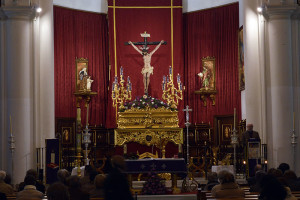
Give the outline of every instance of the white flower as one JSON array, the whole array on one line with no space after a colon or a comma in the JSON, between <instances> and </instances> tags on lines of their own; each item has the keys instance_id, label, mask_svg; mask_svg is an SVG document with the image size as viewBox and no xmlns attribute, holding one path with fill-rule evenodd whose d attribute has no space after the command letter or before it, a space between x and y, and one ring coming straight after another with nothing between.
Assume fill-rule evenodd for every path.
<instances>
[{"instance_id":1,"label":"white flower","mask_svg":"<svg viewBox=\"0 0 300 200\"><path fill-rule=\"evenodd\" d=\"M198 76L201 78L203 77L203 73L201 72L197 74L199 75Z\"/></svg>"}]
</instances>

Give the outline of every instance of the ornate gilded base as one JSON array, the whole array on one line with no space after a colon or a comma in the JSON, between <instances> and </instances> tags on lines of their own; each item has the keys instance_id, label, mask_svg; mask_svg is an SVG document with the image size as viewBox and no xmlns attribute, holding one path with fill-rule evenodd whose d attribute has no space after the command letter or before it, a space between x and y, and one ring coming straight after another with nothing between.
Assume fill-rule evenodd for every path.
<instances>
[{"instance_id":1,"label":"ornate gilded base","mask_svg":"<svg viewBox=\"0 0 300 200\"><path fill-rule=\"evenodd\" d=\"M140 144L149 146L154 145L159 148L163 147L162 148L163 158L165 154L165 146L168 142L172 142L180 146L183 144L183 129L181 128L166 128L138 129L130 129L126 128L128 129L115 129L115 139L114 144L118 146L122 146L127 143L130 142L136 142ZM180 153L180 149L179 147L179 151Z\"/></svg>"}]
</instances>

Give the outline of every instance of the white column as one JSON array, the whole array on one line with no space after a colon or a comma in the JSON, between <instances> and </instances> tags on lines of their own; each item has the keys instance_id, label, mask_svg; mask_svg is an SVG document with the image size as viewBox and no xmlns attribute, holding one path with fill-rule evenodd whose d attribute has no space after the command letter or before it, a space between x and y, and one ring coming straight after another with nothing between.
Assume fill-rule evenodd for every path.
<instances>
[{"instance_id":1,"label":"white column","mask_svg":"<svg viewBox=\"0 0 300 200\"><path fill-rule=\"evenodd\" d=\"M292 165L293 161L292 159L291 136L293 121L293 98L292 53L291 26L291 15L297 7L285 5L272 5L267 5L266 10L265 9L268 19L268 32L267 37L268 45L269 63L267 77L268 75L267 92L268 95L267 100L268 104L267 108L268 128L268 162L270 167L277 167L280 163L285 162Z\"/></svg>"},{"instance_id":2,"label":"white column","mask_svg":"<svg viewBox=\"0 0 300 200\"><path fill-rule=\"evenodd\" d=\"M8 137L10 132L9 125L9 118L11 115L13 127L13 132L16 142L16 147L14 159L13 179L13 183L17 183L23 180L26 170L34 167L34 149L35 144L33 136L33 78L34 77L33 64L32 42L33 42L32 22L35 12L32 7L22 6L17 6L3 7L2 9L5 14L6 18L4 26L4 63L3 67L4 75L4 79L1 86L2 95L5 102L1 106L1 111L3 109L4 117L1 129L4 130L4 142L6 146L6 155L1 159L6 159L6 170L11 173L11 161L8 141Z\"/></svg>"},{"instance_id":3,"label":"white column","mask_svg":"<svg viewBox=\"0 0 300 200\"><path fill-rule=\"evenodd\" d=\"M40 7L42 8L42 12L39 15L34 22L34 67L35 74L34 79L35 82L34 87L34 94L35 92L34 101L34 120L35 122L34 127L36 138L36 148L45 148L45 138L55 138L55 109L54 100L55 96L54 91L54 55L53 10L53 4L52 0L48 0L46 1L40 1ZM43 158L45 159L45 155Z\"/></svg>"},{"instance_id":4,"label":"white column","mask_svg":"<svg viewBox=\"0 0 300 200\"><path fill-rule=\"evenodd\" d=\"M242 12L244 12L244 23L243 27L244 35L244 49L245 81L245 91L244 96L242 96L245 101L243 105L245 106L245 110L243 116L246 116L247 123L251 123L254 124L254 130L258 131L263 143L265 143L265 134L263 120L264 122L264 115L265 111L264 104L264 93L262 92L264 88L264 74L261 73L261 71L264 67L260 60L261 51L260 46L260 30L259 17L257 12L257 8L259 5L257 1L243 0L243 8Z\"/></svg>"}]
</instances>

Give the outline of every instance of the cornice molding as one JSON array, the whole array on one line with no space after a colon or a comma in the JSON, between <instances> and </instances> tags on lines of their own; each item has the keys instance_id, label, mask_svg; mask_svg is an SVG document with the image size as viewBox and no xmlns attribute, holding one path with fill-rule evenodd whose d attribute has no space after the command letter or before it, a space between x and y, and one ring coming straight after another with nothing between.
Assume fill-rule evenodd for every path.
<instances>
[{"instance_id":1,"label":"cornice molding","mask_svg":"<svg viewBox=\"0 0 300 200\"><path fill-rule=\"evenodd\" d=\"M4 14L6 19L10 19L25 20L32 20L34 19L36 15L36 11L34 7L32 6L5 6L7 7L2 7L0 12L1 14L1 10Z\"/></svg>"},{"instance_id":2,"label":"cornice molding","mask_svg":"<svg viewBox=\"0 0 300 200\"><path fill-rule=\"evenodd\" d=\"M299 6L298 5L294 5L284 4L282 5L265 5L264 9L263 14L268 20L285 19L291 19L291 16L296 12L297 12Z\"/></svg>"}]
</instances>

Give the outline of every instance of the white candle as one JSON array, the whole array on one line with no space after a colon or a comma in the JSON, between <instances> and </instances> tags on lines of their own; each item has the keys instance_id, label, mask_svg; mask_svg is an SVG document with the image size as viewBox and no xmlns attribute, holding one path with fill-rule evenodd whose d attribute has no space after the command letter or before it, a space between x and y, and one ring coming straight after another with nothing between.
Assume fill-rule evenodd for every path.
<instances>
[{"instance_id":1,"label":"white candle","mask_svg":"<svg viewBox=\"0 0 300 200\"><path fill-rule=\"evenodd\" d=\"M11 136L13 136L12 129L12 125L11 114L10 117L10 130Z\"/></svg>"},{"instance_id":2,"label":"white candle","mask_svg":"<svg viewBox=\"0 0 300 200\"><path fill-rule=\"evenodd\" d=\"M235 129L236 119L236 108L234 108L234 127Z\"/></svg>"}]
</instances>

